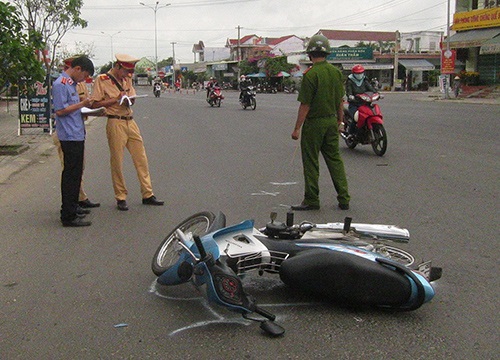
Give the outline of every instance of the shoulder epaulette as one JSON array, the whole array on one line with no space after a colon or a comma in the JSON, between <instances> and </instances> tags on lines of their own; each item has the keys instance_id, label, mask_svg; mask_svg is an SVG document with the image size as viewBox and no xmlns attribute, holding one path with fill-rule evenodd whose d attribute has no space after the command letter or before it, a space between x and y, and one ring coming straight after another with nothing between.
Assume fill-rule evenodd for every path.
<instances>
[{"instance_id":1,"label":"shoulder epaulette","mask_svg":"<svg viewBox=\"0 0 500 360\"><path fill-rule=\"evenodd\" d=\"M108 80L110 79L108 75L106 74L103 74L99 75L99 78L102 80Z\"/></svg>"},{"instance_id":2,"label":"shoulder epaulette","mask_svg":"<svg viewBox=\"0 0 500 360\"><path fill-rule=\"evenodd\" d=\"M311 65L310 67L306 69L303 73L304 74L306 74L312 67Z\"/></svg>"},{"instance_id":3,"label":"shoulder epaulette","mask_svg":"<svg viewBox=\"0 0 500 360\"><path fill-rule=\"evenodd\" d=\"M66 84L71 85L75 82L70 78L67 78L65 77L61 79L61 83L65 85Z\"/></svg>"}]
</instances>

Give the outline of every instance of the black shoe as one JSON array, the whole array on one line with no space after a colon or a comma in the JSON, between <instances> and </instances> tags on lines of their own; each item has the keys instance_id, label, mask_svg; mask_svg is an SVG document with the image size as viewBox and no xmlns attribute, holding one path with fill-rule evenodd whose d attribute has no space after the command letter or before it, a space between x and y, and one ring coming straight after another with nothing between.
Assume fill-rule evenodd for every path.
<instances>
[{"instance_id":1,"label":"black shoe","mask_svg":"<svg viewBox=\"0 0 500 360\"><path fill-rule=\"evenodd\" d=\"M118 210L123 211L128 211L129 209L126 200L117 200L117 206Z\"/></svg>"},{"instance_id":2,"label":"black shoe","mask_svg":"<svg viewBox=\"0 0 500 360\"><path fill-rule=\"evenodd\" d=\"M148 198L142 199L142 204L147 205L153 205L160 206L164 205L164 201L158 200L157 199L153 194L152 196Z\"/></svg>"},{"instance_id":3,"label":"black shoe","mask_svg":"<svg viewBox=\"0 0 500 360\"><path fill-rule=\"evenodd\" d=\"M82 208L93 208L100 207L100 203L94 203L89 200L89 199L85 199L87 200L79 201L78 205Z\"/></svg>"},{"instance_id":4,"label":"black shoe","mask_svg":"<svg viewBox=\"0 0 500 360\"><path fill-rule=\"evenodd\" d=\"M82 207L78 206L76 212L76 214L83 215L81 214L87 215L85 214L90 214L91 212L91 211L87 209L83 209Z\"/></svg>"},{"instance_id":5,"label":"black shoe","mask_svg":"<svg viewBox=\"0 0 500 360\"><path fill-rule=\"evenodd\" d=\"M291 208L293 210L300 211L319 210L321 206L317 205L310 205L303 203L299 204L301 205L292 205Z\"/></svg>"},{"instance_id":6,"label":"black shoe","mask_svg":"<svg viewBox=\"0 0 500 360\"><path fill-rule=\"evenodd\" d=\"M76 217L76 218L70 221L62 221L62 225L65 227L77 227L90 226L91 224L91 222L90 221L86 221L79 217Z\"/></svg>"},{"instance_id":7,"label":"black shoe","mask_svg":"<svg viewBox=\"0 0 500 360\"><path fill-rule=\"evenodd\" d=\"M339 203L338 206L341 210L349 210L349 204L343 204Z\"/></svg>"}]
</instances>

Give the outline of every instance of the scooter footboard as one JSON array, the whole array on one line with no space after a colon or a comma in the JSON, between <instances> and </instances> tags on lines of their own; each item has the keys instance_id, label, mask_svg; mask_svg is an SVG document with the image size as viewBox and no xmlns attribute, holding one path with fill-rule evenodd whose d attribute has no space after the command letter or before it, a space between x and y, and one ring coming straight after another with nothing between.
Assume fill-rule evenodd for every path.
<instances>
[{"instance_id":1,"label":"scooter footboard","mask_svg":"<svg viewBox=\"0 0 500 360\"><path fill-rule=\"evenodd\" d=\"M283 262L280 269L280 279L290 287L313 293L327 298L336 302L359 306L363 305L391 307L395 308L404 307L411 297L412 289L409 279L399 272L392 270L386 266L362 257L347 253L321 249L315 249L302 252Z\"/></svg>"}]
</instances>

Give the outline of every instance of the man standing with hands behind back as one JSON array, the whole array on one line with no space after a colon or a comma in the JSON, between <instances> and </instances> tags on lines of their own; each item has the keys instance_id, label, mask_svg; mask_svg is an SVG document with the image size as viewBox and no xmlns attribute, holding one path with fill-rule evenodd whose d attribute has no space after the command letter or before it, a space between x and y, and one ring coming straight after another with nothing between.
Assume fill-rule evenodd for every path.
<instances>
[{"instance_id":1,"label":"man standing with hands behind back","mask_svg":"<svg viewBox=\"0 0 500 360\"><path fill-rule=\"evenodd\" d=\"M95 73L92 61L83 55L73 60L70 67L62 73L52 86L52 90L54 109L57 126L57 132L63 154L64 164L61 179L61 186L62 202L60 218L63 226L77 227L91 225L91 221L86 221L77 214L79 194L83 170L85 133L85 127L81 112L81 107L92 107L92 100L87 98L81 101L77 89L77 84Z\"/></svg>"},{"instance_id":2,"label":"man standing with hands behind back","mask_svg":"<svg viewBox=\"0 0 500 360\"><path fill-rule=\"evenodd\" d=\"M116 54L116 62L107 74L101 74L96 78L92 92L93 108L106 107L107 122L106 130L110 152L110 161L113 186L118 210L127 211L128 207L126 200L128 194L123 173L123 159L125 146L127 148L132 158L140 184L142 196L142 204L147 205L164 205L163 201L158 200L153 193L147 157L140 131L133 117L133 112L127 98L121 101L123 96L132 96L136 95L132 82L131 76L134 72L135 64L140 60L124 54ZM134 98L130 102L134 104Z\"/></svg>"},{"instance_id":3,"label":"man standing with hands behind back","mask_svg":"<svg viewBox=\"0 0 500 360\"><path fill-rule=\"evenodd\" d=\"M343 120L343 97L345 93L340 70L327 62L326 57L331 51L328 39L322 35L313 35L310 40L306 50L313 65L304 73L301 87L298 98L300 103L295 127L292 133L292 138L297 141L301 133L301 149L305 184L304 197L301 204L292 206L292 209L297 211L316 210L320 209L319 190L319 153L322 153L337 193L338 207L342 210L348 210L350 199L344 165L339 153L339 125Z\"/></svg>"}]
</instances>

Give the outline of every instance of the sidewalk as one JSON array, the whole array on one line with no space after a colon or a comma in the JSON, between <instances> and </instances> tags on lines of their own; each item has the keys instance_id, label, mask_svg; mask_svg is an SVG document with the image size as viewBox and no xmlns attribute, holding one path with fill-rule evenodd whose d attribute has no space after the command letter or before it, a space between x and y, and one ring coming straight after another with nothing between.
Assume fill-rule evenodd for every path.
<instances>
[{"instance_id":1,"label":"sidewalk","mask_svg":"<svg viewBox=\"0 0 500 360\"><path fill-rule=\"evenodd\" d=\"M0 146L4 147L9 146L9 149L13 150L10 146L16 145L20 145L13 155L0 155L0 184L4 183L13 175L19 172L34 162L42 162L43 158L49 155L55 147L52 142L52 138L48 133L44 133L42 129L23 129L23 135L18 137L18 107L17 100L10 101L0 100Z\"/></svg>"},{"instance_id":2,"label":"sidewalk","mask_svg":"<svg viewBox=\"0 0 500 360\"><path fill-rule=\"evenodd\" d=\"M497 90L491 94L492 96L488 98L480 97L461 97L455 98L454 94L452 93L449 94L450 99L445 99L445 95L438 90L433 88L428 91L419 91L397 92L392 92L389 94L412 95L413 100L422 101L438 101L456 103L481 104L500 105L500 94Z\"/></svg>"}]
</instances>

